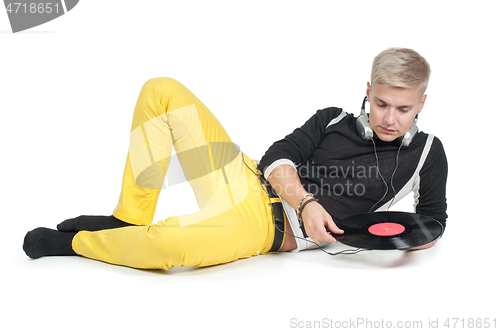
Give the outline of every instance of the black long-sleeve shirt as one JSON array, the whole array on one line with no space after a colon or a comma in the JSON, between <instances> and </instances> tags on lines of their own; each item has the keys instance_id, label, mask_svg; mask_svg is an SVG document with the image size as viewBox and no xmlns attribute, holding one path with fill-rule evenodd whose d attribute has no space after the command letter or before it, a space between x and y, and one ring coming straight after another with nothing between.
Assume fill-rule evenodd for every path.
<instances>
[{"instance_id":1,"label":"black long-sleeve shirt","mask_svg":"<svg viewBox=\"0 0 500 332\"><path fill-rule=\"evenodd\" d=\"M397 162L397 169L391 181L396 165L396 157L400 145L393 142L385 142L375 138L376 152L372 141L366 141L359 136L356 127L356 117L337 108L332 107L317 111L305 124L271 146L260 160L259 169L267 177L274 167L284 163L295 164L301 182L307 192L313 193L333 219L342 219L358 214L387 209L391 205L413 191L415 202L415 212L429 216L439 221L445 227L447 216L446 191L447 169L447 160L441 141L432 135L421 132L417 133L408 147L401 147ZM377 172L377 155L381 175Z\"/></svg>"}]
</instances>

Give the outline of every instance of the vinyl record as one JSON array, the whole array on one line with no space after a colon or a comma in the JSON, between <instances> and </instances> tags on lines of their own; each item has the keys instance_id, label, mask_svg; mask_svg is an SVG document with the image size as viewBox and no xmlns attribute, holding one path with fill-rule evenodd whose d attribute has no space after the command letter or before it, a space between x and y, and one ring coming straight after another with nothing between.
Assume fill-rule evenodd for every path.
<instances>
[{"instance_id":1,"label":"vinyl record","mask_svg":"<svg viewBox=\"0 0 500 332\"><path fill-rule=\"evenodd\" d=\"M417 247L431 242L439 238L444 230L440 222L430 217L414 213L398 212L377 212L365 214L357 215L335 222L339 228L344 230L344 234L331 234L341 243L358 248L383 250L396 249L407 249Z\"/></svg>"}]
</instances>

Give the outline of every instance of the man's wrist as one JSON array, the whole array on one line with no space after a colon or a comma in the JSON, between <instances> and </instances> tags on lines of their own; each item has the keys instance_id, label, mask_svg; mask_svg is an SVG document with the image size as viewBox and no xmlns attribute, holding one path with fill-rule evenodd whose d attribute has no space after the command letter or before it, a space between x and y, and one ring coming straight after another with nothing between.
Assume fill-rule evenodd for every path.
<instances>
[{"instance_id":1,"label":"man's wrist","mask_svg":"<svg viewBox=\"0 0 500 332\"><path fill-rule=\"evenodd\" d=\"M311 194L306 194L301 200L298 207L297 217L299 221L299 222L301 225L303 221L302 217L302 214L305 208L309 203L314 202L318 202L318 200Z\"/></svg>"},{"instance_id":2,"label":"man's wrist","mask_svg":"<svg viewBox=\"0 0 500 332\"><path fill-rule=\"evenodd\" d=\"M306 193L300 200L297 207L296 211L298 214L301 210L301 208L305 201L309 199L314 198L314 195L311 193Z\"/></svg>"}]
</instances>

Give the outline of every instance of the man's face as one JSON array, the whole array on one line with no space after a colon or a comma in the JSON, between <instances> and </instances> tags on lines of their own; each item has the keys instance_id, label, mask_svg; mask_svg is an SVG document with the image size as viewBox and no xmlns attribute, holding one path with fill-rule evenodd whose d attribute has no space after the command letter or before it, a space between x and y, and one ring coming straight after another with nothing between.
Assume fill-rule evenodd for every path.
<instances>
[{"instance_id":1,"label":"man's face","mask_svg":"<svg viewBox=\"0 0 500 332\"><path fill-rule=\"evenodd\" d=\"M369 122L371 127L377 136L383 141L392 141L406 133L410 128L416 116L422 109L425 103L426 95L422 95L422 88L407 89L394 87L384 84L377 83L372 86L368 82L367 89L367 96L370 103Z\"/></svg>"}]
</instances>

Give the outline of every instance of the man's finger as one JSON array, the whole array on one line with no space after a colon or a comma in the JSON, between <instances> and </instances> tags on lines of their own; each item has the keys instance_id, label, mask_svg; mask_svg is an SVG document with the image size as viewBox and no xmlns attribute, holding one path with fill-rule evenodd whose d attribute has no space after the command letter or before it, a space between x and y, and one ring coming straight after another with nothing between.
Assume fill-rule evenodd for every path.
<instances>
[{"instance_id":1,"label":"man's finger","mask_svg":"<svg viewBox=\"0 0 500 332\"><path fill-rule=\"evenodd\" d=\"M343 234L344 232L345 231L341 229L332 221L328 221L327 226L329 231L336 234Z\"/></svg>"}]
</instances>

